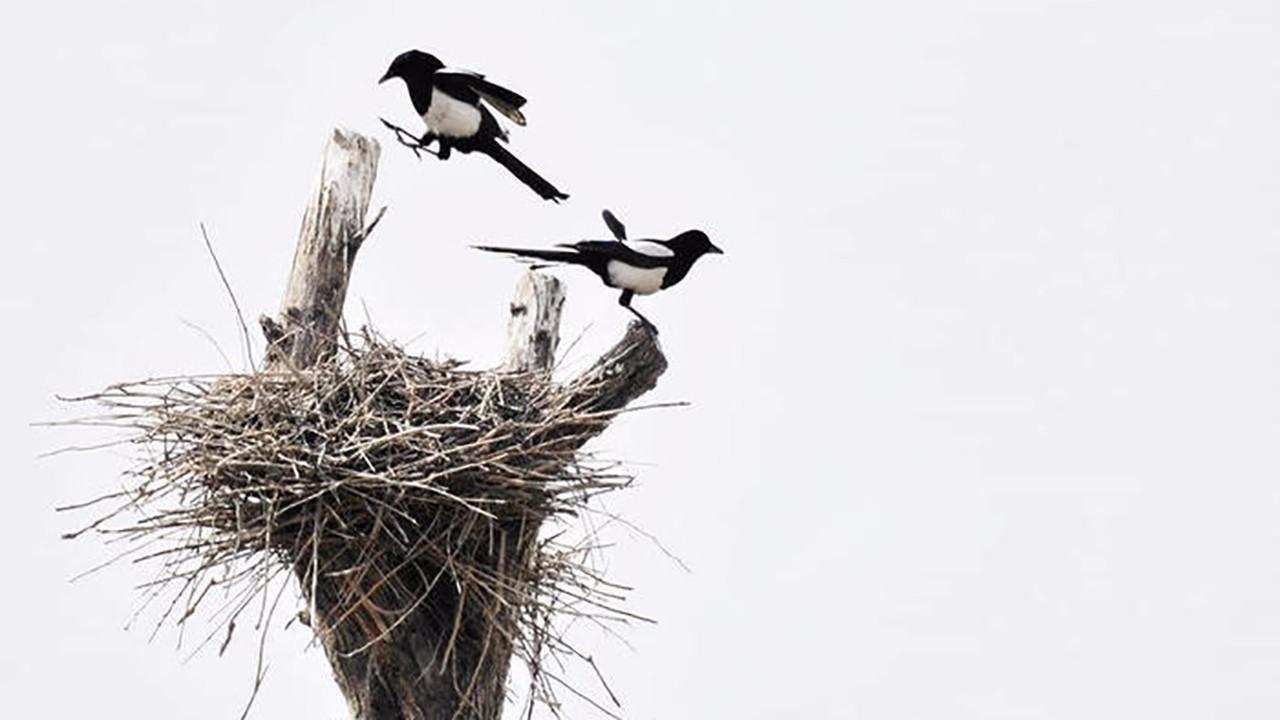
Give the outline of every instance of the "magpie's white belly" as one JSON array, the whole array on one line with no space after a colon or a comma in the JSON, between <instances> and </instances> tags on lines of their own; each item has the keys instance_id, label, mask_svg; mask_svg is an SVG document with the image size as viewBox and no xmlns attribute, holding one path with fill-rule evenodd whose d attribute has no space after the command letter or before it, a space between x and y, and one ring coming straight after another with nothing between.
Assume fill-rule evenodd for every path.
<instances>
[{"instance_id":1,"label":"magpie's white belly","mask_svg":"<svg viewBox=\"0 0 1280 720\"><path fill-rule=\"evenodd\" d=\"M616 260L611 260L605 265L611 286L632 291L637 294L644 295L653 294L660 290L667 271L665 267L651 268L641 268Z\"/></svg>"},{"instance_id":2,"label":"magpie's white belly","mask_svg":"<svg viewBox=\"0 0 1280 720\"><path fill-rule=\"evenodd\" d=\"M478 108L448 95L435 87L432 92L430 105L422 117L429 130L436 135L447 137L470 137L478 132L481 122L481 115Z\"/></svg>"}]
</instances>

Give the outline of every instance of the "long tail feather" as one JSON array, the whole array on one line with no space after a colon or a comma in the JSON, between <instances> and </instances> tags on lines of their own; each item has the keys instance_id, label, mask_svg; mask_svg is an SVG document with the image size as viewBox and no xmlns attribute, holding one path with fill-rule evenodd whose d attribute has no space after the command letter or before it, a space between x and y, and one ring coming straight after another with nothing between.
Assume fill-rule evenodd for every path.
<instances>
[{"instance_id":1,"label":"long tail feather","mask_svg":"<svg viewBox=\"0 0 1280 720\"><path fill-rule=\"evenodd\" d=\"M557 202L561 200L568 199L568 195L561 192L548 181L543 178L496 142L487 142L478 149L488 155L508 170L520 180L543 198Z\"/></svg>"},{"instance_id":2,"label":"long tail feather","mask_svg":"<svg viewBox=\"0 0 1280 720\"><path fill-rule=\"evenodd\" d=\"M582 264L582 257L577 251L557 250L549 250L518 248L487 246L472 246L476 249L484 251L510 255L522 258L537 260L554 263Z\"/></svg>"}]
</instances>

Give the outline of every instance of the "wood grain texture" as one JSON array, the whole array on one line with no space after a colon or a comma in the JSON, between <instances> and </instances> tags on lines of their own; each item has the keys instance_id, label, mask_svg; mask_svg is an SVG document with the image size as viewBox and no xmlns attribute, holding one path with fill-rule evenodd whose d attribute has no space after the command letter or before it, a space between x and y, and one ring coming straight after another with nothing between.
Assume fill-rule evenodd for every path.
<instances>
[{"instance_id":1,"label":"wood grain texture","mask_svg":"<svg viewBox=\"0 0 1280 720\"><path fill-rule=\"evenodd\" d=\"M511 305L507 331L508 345L503 369L514 372L547 371L552 370L559 341L559 329L562 308L565 300L564 285L554 276L529 271L519 279Z\"/></svg>"},{"instance_id":2,"label":"wood grain texture","mask_svg":"<svg viewBox=\"0 0 1280 720\"><path fill-rule=\"evenodd\" d=\"M332 351L341 328L341 317L353 262L365 238L366 217L378 166L380 147L376 141L350 131L335 129L325 148L316 189L305 213L278 320L263 319L263 328L270 342L269 363L301 368L309 367Z\"/></svg>"}]
</instances>

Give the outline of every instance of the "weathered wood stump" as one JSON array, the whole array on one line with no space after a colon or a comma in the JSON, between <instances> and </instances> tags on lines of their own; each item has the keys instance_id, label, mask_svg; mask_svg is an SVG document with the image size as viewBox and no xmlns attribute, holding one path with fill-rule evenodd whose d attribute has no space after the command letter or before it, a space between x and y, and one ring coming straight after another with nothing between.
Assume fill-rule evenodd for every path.
<instances>
[{"instance_id":1,"label":"weathered wood stump","mask_svg":"<svg viewBox=\"0 0 1280 720\"><path fill-rule=\"evenodd\" d=\"M456 624L466 601L453 582L437 582L423 586L423 600L413 611L399 616L393 629L346 621L356 591L374 608L383 599L378 587L354 587L339 573L320 571L301 561L294 570L310 609L310 623L326 651L336 679L356 720L449 720L456 717L495 720L501 716L512 649L507 635L489 633L468 623ZM268 341L268 370L283 373L304 371L335 353L342 331L342 310L355 258L368 235L367 215L379 158L378 143L352 132L336 130L325 149L317 189L306 211L279 316L260 320ZM510 309L506 355L499 372L550 374L558 345L561 310L565 297L563 285L553 277L529 272L520 278ZM616 412L655 386L667 363L653 335L638 323L632 323L622 339L572 384L583 388L573 402L596 413ZM539 531L540 518L526 518L507 527L501 542L507 550L495 554L495 573L504 572L497 564L528 562ZM319 561L334 569L359 563L339 549ZM424 578L441 568L419 568ZM456 642L458 636L476 635L467 643ZM568 441L580 445L586 438L580 434ZM514 610L499 622L515 622Z\"/></svg>"}]
</instances>

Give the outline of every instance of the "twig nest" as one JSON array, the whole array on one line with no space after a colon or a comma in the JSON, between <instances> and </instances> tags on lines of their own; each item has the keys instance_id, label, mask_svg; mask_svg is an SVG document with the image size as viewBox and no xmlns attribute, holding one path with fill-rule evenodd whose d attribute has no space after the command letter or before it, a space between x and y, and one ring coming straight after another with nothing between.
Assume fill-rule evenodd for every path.
<instances>
[{"instance_id":1,"label":"twig nest","mask_svg":"<svg viewBox=\"0 0 1280 720\"><path fill-rule=\"evenodd\" d=\"M116 385L90 399L107 407L115 423L134 432L146 459L134 470L122 506L140 512L122 515L115 508L93 526L107 529L111 518L132 518L106 531L129 536L161 572L151 594L174 602L163 616L181 623L214 596L226 603L215 616L230 628L282 572L294 575L308 604L307 621L334 653L353 659L397 646L414 648L415 663L457 673L467 696L480 702L506 681L506 658L513 653L527 664L538 685L546 684L544 652L572 651L557 638L555 619L581 615L626 620L628 614L614 608L619 590L598 578L588 566L589 541L538 538L543 521L579 515L593 496L620 488L630 481L615 466L582 453L582 445L612 419L618 408L603 406L592 384L607 382L614 371L607 367L561 386L542 373L477 372L408 355L395 346L368 335L310 371L154 380ZM387 640L407 634L448 639L428 647Z\"/></svg>"}]
</instances>

